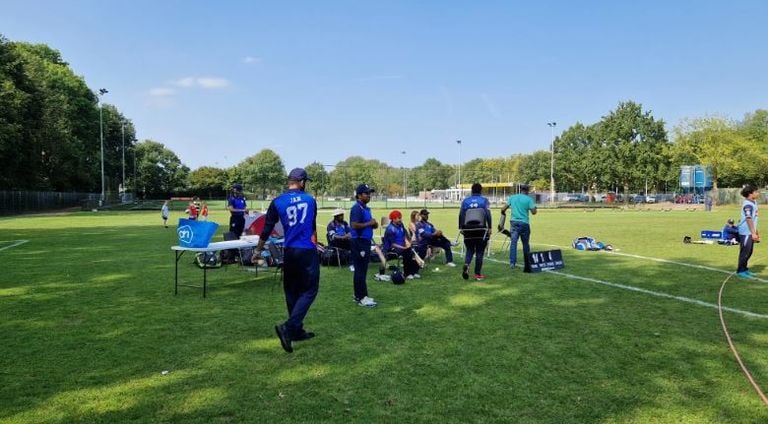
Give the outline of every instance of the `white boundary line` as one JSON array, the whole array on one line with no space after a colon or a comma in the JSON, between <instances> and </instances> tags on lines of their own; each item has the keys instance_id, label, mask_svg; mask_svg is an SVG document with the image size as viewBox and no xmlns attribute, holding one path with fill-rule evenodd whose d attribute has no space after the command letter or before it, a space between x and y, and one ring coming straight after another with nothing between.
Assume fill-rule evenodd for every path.
<instances>
[{"instance_id":1,"label":"white boundary line","mask_svg":"<svg viewBox=\"0 0 768 424\"><path fill-rule=\"evenodd\" d=\"M718 305L686 297L673 295L665 293L653 291L623 284L613 283L606 281L555 271L544 271L554 274L573 279L591 282L616 288L633 291L658 297L667 298L706 307L714 309L719 309ZM721 309L731 312L755 318L768 319L768 315L727 307ZM507 264L505 262L491 258L484 259L494 262Z\"/></svg>"},{"instance_id":2,"label":"white boundary line","mask_svg":"<svg viewBox=\"0 0 768 424\"><path fill-rule=\"evenodd\" d=\"M719 309L718 305L690 298L662 293L622 284L608 282L606 281L564 273L556 271L547 271L547 272L573 279L581 280L637 292L659 297L667 298L698 305L714 309ZM723 310L755 318L768 319L768 315L727 307L722 307Z\"/></svg>"},{"instance_id":3,"label":"white boundary line","mask_svg":"<svg viewBox=\"0 0 768 424\"><path fill-rule=\"evenodd\" d=\"M1 251L14 247L15 247L28 242L30 240L9 240L7 241L0 241L1 242L16 242L12 244L1 248L0 247L0 251Z\"/></svg>"}]
</instances>

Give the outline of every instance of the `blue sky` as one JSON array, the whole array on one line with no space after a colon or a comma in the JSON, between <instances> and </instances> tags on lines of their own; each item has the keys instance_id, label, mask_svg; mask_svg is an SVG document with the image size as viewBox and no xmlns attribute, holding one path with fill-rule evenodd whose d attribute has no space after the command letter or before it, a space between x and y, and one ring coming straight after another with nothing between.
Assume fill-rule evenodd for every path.
<instances>
[{"instance_id":1,"label":"blue sky","mask_svg":"<svg viewBox=\"0 0 768 424\"><path fill-rule=\"evenodd\" d=\"M745 113L768 107L767 1L524 2L506 1L383 1L379 2L337 1L257 2L251 1L68 1L0 0L0 32L11 40L44 43L56 48L92 89L109 88L105 101L115 105L135 124L139 138L163 142L189 166L230 166L266 147L279 152L288 169L315 161L330 165L355 154L397 166L417 166L430 156L451 164L477 157L497 157L549 148L550 130L545 123L556 120L558 133L576 122L594 123L624 100L639 101L670 129L683 118L717 114L740 120Z\"/></svg>"}]
</instances>

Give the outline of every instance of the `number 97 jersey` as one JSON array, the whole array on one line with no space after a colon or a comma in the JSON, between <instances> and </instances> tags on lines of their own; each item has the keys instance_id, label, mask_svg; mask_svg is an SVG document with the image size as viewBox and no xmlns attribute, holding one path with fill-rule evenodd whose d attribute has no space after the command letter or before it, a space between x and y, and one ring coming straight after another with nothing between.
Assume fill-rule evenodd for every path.
<instances>
[{"instance_id":1,"label":"number 97 jersey","mask_svg":"<svg viewBox=\"0 0 768 424\"><path fill-rule=\"evenodd\" d=\"M283 226L285 233L284 247L293 248L314 249L315 245L312 240L312 238L316 230L316 223L317 207L315 199L309 194L303 191L297 190L289 190L274 199L270 205L267 215L267 221L278 218L274 215L279 215L279 219Z\"/></svg>"}]
</instances>

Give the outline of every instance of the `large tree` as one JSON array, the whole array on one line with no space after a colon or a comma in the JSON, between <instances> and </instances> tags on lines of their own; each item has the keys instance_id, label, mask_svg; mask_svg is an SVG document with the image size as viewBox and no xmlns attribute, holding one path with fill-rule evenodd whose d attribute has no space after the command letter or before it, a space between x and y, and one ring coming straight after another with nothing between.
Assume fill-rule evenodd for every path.
<instances>
[{"instance_id":1,"label":"large tree","mask_svg":"<svg viewBox=\"0 0 768 424\"><path fill-rule=\"evenodd\" d=\"M263 149L256 154L245 159L237 165L239 169L245 189L256 193L260 193L263 199L268 193L273 193L282 191L285 185L287 173L282 160L278 154L270 149Z\"/></svg>"},{"instance_id":2,"label":"large tree","mask_svg":"<svg viewBox=\"0 0 768 424\"><path fill-rule=\"evenodd\" d=\"M226 196L228 190L231 185L228 181L228 176L225 170L215 167L203 166L189 173L188 182L189 189L194 193L198 195L204 195L210 198L217 196Z\"/></svg>"},{"instance_id":3,"label":"large tree","mask_svg":"<svg viewBox=\"0 0 768 424\"><path fill-rule=\"evenodd\" d=\"M308 175L312 180L308 186L308 191L316 196L321 196L329 194L330 182L328 173L323 165L318 162L312 162L304 167L304 168Z\"/></svg>"},{"instance_id":4,"label":"large tree","mask_svg":"<svg viewBox=\"0 0 768 424\"><path fill-rule=\"evenodd\" d=\"M161 143L149 140L145 140L136 145L138 181L138 188L144 197L164 197L185 190L189 170L172 151L168 149Z\"/></svg>"},{"instance_id":5,"label":"large tree","mask_svg":"<svg viewBox=\"0 0 768 424\"><path fill-rule=\"evenodd\" d=\"M663 155L668 141L663 121L655 119L650 111L644 111L641 105L631 101L620 103L616 109L603 117L601 121L595 125L594 131L595 142L602 148L607 149L602 159L607 166L604 170L607 181L616 183L624 188L624 192L628 193L631 187L641 187L646 180L651 184L656 185L663 177L663 164L669 159Z\"/></svg>"},{"instance_id":6,"label":"large tree","mask_svg":"<svg viewBox=\"0 0 768 424\"><path fill-rule=\"evenodd\" d=\"M727 180L737 183L744 181L742 177L751 164L756 162L748 157L754 153L749 150L750 145L745 137L736 130L736 124L723 117L712 116L701 118L682 121L674 130L675 137L673 151L676 163L683 165L691 165L700 164L710 166L712 170L713 184L713 189L717 190L719 181Z\"/></svg>"}]
</instances>

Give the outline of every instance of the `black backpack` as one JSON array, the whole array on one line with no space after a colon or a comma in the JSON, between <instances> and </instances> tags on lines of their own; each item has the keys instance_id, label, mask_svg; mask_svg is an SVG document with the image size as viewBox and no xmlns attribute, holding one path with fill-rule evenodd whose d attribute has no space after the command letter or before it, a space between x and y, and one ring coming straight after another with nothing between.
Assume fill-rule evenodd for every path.
<instances>
[{"instance_id":1,"label":"black backpack","mask_svg":"<svg viewBox=\"0 0 768 424\"><path fill-rule=\"evenodd\" d=\"M485 209L481 208L472 208L466 210L464 217L463 229L480 229L485 228Z\"/></svg>"},{"instance_id":2,"label":"black backpack","mask_svg":"<svg viewBox=\"0 0 768 424\"><path fill-rule=\"evenodd\" d=\"M239 249L228 249L226 250L222 250L220 254L221 264L233 264L239 261ZM238 238L234 232L226 232L223 236L225 241L237 240Z\"/></svg>"},{"instance_id":3,"label":"black backpack","mask_svg":"<svg viewBox=\"0 0 768 424\"><path fill-rule=\"evenodd\" d=\"M405 278L401 270L399 268L392 271L391 275L391 279L392 283L397 285L404 284L405 282Z\"/></svg>"}]
</instances>

